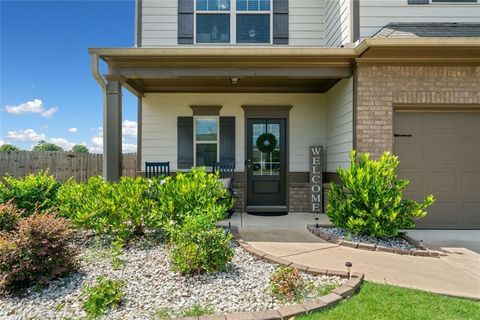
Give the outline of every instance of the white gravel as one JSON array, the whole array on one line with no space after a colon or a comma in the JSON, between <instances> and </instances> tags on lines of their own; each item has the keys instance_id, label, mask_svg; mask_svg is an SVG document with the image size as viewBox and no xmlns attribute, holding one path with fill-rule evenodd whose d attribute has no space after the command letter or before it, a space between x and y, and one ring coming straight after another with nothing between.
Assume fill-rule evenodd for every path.
<instances>
[{"instance_id":1,"label":"white gravel","mask_svg":"<svg viewBox=\"0 0 480 320\"><path fill-rule=\"evenodd\" d=\"M399 237L391 238L380 238L365 236L359 236L351 234L347 231L345 229L333 227L319 227L318 229L323 232L328 234L332 234L341 239L353 242L358 242L383 246L396 249L407 250L414 250L419 249L414 246L408 242L403 238Z\"/></svg>"},{"instance_id":2,"label":"white gravel","mask_svg":"<svg viewBox=\"0 0 480 320\"><path fill-rule=\"evenodd\" d=\"M79 296L84 285L94 283L98 275L104 274L112 278L125 280L127 284L124 301L120 307L111 311L104 319L154 319L156 311L163 308L179 311L197 304L212 306L216 314L243 311L255 311L278 308L280 303L269 294L269 277L275 266L269 263L256 259L241 248L236 246L234 260L230 271L216 274L193 276L184 276L170 271L167 255L166 247L162 244L149 247L138 245L127 250L122 257L124 265L122 270L112 270L106 249L83 249L81 264L81 271L68 277L54 281L50 286L38 292L28 289L24 297L0 297L0 319L61 319L86 316L81 307L82 300ZM334 284L339 286L345 281L337 277L315 276L304 274L305 278L313 281L318 285Z\"/></svg>"}]
</instances>

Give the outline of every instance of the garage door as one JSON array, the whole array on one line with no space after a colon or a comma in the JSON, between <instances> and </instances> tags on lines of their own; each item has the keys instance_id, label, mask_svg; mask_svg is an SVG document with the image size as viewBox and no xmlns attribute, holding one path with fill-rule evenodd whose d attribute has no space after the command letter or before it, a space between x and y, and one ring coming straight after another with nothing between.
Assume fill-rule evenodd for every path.
<instances>
[{"instance_id":1,"label":"garage door","mask_svg":"<svg viewBox=\"0 0 480 320\"><path fill-rule=\"evenodd\" d=\"M472 112L459 113L441 112L396 112L394 116L394 153L400 157L399 176L411 180L405 196L418 200L431 193L436 197L436 203L429 208L427 217L418 221L417 228L446 228L469 229L480 228L480 113Z\"/></svg>"}]
</instances>

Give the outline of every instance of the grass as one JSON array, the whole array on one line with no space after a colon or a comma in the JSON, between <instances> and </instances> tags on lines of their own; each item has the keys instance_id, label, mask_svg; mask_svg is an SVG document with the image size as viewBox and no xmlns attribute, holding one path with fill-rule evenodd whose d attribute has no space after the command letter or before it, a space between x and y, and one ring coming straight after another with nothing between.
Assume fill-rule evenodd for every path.
<instances>
[{"instance_id":1,"label":"grass","mask_svg":"<svg viewBox=\"0 0 480 320\"><path fill-rule=\"evenodd\" d=\"M450 320L459 319L465 320L470 319L480 319L480 302L465 299L449 297L411 289L407 289L393 286L376 284L368 282L364 282L359 293L350 299L343 301L337 306L331 309L301 317L302 320L328 320L337 319L342 320L355 319L390 319L394 320L415 319L446 319Z\"/></svg>"}]
</instances>

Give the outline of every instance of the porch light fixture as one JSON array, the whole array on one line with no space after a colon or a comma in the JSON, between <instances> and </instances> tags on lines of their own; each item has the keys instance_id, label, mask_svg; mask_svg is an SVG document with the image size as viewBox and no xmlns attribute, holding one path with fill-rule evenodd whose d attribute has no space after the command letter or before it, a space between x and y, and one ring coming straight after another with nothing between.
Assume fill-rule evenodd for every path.
<instances>
[{"instance_id":1,"label":"porch light fixture","mask_svg":"<svg viewBox=\"0 0 480 320\"><path fill-rule=\"evenodd\" d=\"M347 269L348 274L348 278L350 279L351 271L351 269L353 265L351 262L345 262L345 266Z\"/></svg>"},{"instance_id":2,"label":"porch light fixture","mask_svg":"<svg viewBox=\"0 0 480 320\"><path fill-rule=\"evenodd\" d=\"M230 78L231 83L234 85L238 84L239 80L239 78L235 77L231 77L233 78Z\"/></svg>"}]
</instances>

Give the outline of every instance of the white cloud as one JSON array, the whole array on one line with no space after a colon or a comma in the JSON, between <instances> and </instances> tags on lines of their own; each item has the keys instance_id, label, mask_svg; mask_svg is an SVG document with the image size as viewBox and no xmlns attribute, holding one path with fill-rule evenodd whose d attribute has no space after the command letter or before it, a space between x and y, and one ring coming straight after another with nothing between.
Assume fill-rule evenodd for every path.
<instances>
[{"instance_id":1,"label":"white cloud","mask_svg":"<svg viewBox=\"0 0 480 320\"><path fill-rule=\"evenodd\" d=\"M52 138L48 140L50 142L57 145L61 147L65 150L70 150L76 143L71 142L63 138Z\"/></svg>"},{"instance_id":2,"label":"white cloud","mask_svg":"<svg viewBox=\"0 0 480 320\"><path fill-rule=\"evenodd\" d=\"M51 117L54 113L58 111L58 107L53 107L46 109L43 104L42 100L38 99L35 99L18 105L8 105L4 108L6 112L12 114L21 115L31 113L35 113L39 114L43 117L47 117L47 118Z\"/></svg>"},{"instance_id":3,"label":"white cloud","mask_svg":"<svg viewBox=\"0 0 480 320\"><path fill-rule=\"evenodd\" d=\"M32 129L25 129L27 130L12 131L8 131L7 135L7 139L18 140L16 141L35 142L45 139L45 135L46 134L34 132L36 131Z\"/></svg>"},{"instance_id":4,"label":"white cloud","mask_svg":"<svg viewBox=\"0 0 480 320\"><path fill-rule=\"evenodd\" d=\"M0 146L5 144L6 143L2 140L0 140Z\"/></svg>"},{"instance_id":5,"label":"white cloud","mask_svg":"<svg viewBox=\"0 0 480 320\"><path fill-rule=\"evenodd\" d=\"M57 107L53 107L51 108L50 108L42 112L41 111L41 116L44 117L49 118L53 116L53 114L57 112L58 110L58 108Z\"/></svg>"},{"instance_id":6,"label":"white cloud","mask_svg":"<svg viewBox=\"0 0 480 320\"><path fill-rule=\"evenodd\" d=\"M137 135L137 123L136 121L124 120L122 124L122 134L123 136L132 137L136 137Z\"/></svg>"},{"instance_id":7,"label":"white cloud","mask_svg":"<svg viewBox=\"0 0 480 320\"><path fill-rule=\"evenodd\" d=\"M89 148L91 153L103 153L103 127L98 127L96 135L91 138L92 146ZM126 143L122 143L122 152L125 153L136 152L137 150L137 146L136 144ZM124 141L124 137L122 137L122 141ZM136 121L135 123L135 128L136 126Z\"/></svg>"},{"instance_id":8,"label":"white cloud","mask_svg":"<svg viewBox=\"0 0 480 320\"><path fill-rule=\"evenodd\" d=\"M76 133L78 130L78 128L72 127L73 128L69 128L67 131L70 133Z\"/></svg>"}]
</instances>

